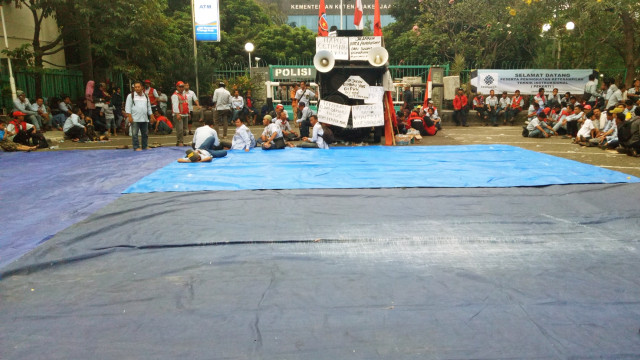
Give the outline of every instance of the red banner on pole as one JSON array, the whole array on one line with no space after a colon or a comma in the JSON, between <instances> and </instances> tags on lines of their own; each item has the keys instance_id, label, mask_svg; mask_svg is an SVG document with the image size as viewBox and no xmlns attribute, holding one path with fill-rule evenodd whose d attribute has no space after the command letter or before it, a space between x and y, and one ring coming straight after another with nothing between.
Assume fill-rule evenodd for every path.
<instances>
[{"instance_id":1,"label":"red banner on pole","mask_svg":"<svg viewBox=\"0 0 640 360\"><path fill-rule=\"evenodd\" d=\"M329 27L328 24L326 16L325 2L324 0L320 0L320 3L318 19L318 36L328 36Z\"/></svg>"},{"instance_id":2,"label":"red banner on pole","mask_svg":"<svg viewBox=\"0 0 640 360\"><path fill-rule=\"evenodd\" d=\"M375 0L374 19L374 28L373 32L374 36L382 36L382 29L380 17L380 9L379 0Z\"/></svg>"}]
</instances>

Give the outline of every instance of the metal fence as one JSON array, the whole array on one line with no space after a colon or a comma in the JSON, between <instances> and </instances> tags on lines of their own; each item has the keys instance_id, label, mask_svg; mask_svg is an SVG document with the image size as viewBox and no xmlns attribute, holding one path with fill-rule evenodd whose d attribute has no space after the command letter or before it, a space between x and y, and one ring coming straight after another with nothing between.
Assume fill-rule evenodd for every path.
<instances>
[{"instance_id":1,"label":"metal fence","mask_svg":"<svg viewBox=\"0 0 640 360\"><path fill-rule=\"evenodd\" d=\"M42 72L42 95L44 98L57 97L63 94L68 95L74 99L83 96L84 92L83 76L81 71L73 70L45 69ZM24 91L31 102L35 102L35 73L24 70L17 70L13 72L17 89ZM1 90L0 105L5 111L5 113L13 108L13 101L10 86L8 71L4 65L0 74L0 86Z\"/></svg>"}]
</instances>

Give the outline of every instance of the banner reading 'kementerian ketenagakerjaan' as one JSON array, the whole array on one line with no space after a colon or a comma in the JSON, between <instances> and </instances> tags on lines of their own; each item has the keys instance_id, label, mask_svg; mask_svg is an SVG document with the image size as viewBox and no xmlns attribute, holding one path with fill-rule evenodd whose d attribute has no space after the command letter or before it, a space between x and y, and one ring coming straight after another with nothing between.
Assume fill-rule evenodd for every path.
<instances>
[{"instance_id":1,"label":"banner reading 'kementerian ketenagakerjaan'","mask_svg":"<svg viewBox=\"0 0 640 360\"><path fill-rule=\"evenodd\" d=\"M488 94L491 89L498 93L505 91L512 93L519 89L522 95L533 95L538 93L539 88L543 88L550 93L552 89L557 88L561 94L568 92L575 94L582 94L588 78L594 71L590 69L574 69L570 70L554 69L513 69L509 70L495 69L481 69L472 72L472 80L471 78L472 91Z\"/></svg>"},{"instance_id":2,"label":"banner reading 'kementerian ketenagakerjaan'","mask_svg":"<svg viewBox=\"0 0 640 360\"><path fill-rule=\"evenodd\" d=\"M218 0L194 0L194 17L195 35L197 41L220 41L220 25L219 2Z\"/></svg>"}]
</instances>

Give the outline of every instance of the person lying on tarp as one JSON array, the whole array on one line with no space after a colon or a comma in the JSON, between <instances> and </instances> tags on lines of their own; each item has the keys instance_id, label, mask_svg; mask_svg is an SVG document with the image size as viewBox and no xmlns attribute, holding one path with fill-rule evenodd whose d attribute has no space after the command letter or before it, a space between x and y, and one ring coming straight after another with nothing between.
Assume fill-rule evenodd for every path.
<instances>
[{"instance_id":1,"label":"person lying on tarp","mask_svg":"<svg viewBox=\"0 0 640 360\"><path fill-rule=\"evenodd\" d=\"M301 138L303 142L297 145L297 147L306 148L312 148L329 149L328 145L324 138L324 131L316 115L312 115L308 118L313 130L311 138L305 137Z\"/></svg>"},{"instance_id":2,"label":"person lying on tarp","mask_svg":"<svg viewBox=\"0 0 640 360\"><path fill-rule=\"evenodd\" d=\"M272 122L272 117L269 115L265 115L263 118L263 124L265 127L261 135L261 137L258 141L261 145L263 150L269 150L284 149L286 145L284 139L283 134L278 124Z\"/></svg>"},{"instance_id":3,"label":"person lying on tarp","mask_svg":"<svg viewBox=\"0 0 640 360\"><path fill-rule=\"evenodd\" d=\"M420 136L431 136L436 134L437 130L433 121L427 117L426 117L423 109L420 108L411 112L407 121L409 126L414 129L420 132Z\"/></svg>"},{"instance_id":4,"label":"person lying on tarp","mask_svg":"<svg viewBox=\"0 0 640 360\"><path fill-rule=\"evenodd\" d=\"M204 162L211 162L214 156L206 150L200 149L192 150L190 149L186 151L186 157L176 160L181 163ZM214 157L222 157L226 156L227 152L225 151L217 151L218 155ZM224 153L224 155L221 154Z\"/></svg>"},{"instance_id":5,"label":"person lying on tarp","mask_svg":"<svg viewBox=\"0 0 640 360\"><path fill-rule=\"evenodd\" d=\"M246 125L244 125L241 119L237 118L234 122L236 129L235 133L231 142L226 141L222 141L221 144L224 148L232 150L243 150L248 153L252 147L253 149L256 145L256 141L254 136Z\"/></svg>"}]
</instances>

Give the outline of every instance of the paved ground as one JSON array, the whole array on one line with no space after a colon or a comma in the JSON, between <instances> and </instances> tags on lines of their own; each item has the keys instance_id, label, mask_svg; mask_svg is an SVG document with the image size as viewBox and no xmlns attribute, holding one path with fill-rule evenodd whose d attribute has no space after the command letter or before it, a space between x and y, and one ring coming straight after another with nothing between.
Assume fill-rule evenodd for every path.
<instances>
[{"instance_id":1,"label":"paved ground","mask_svg":"<svg viewBox=\"0 0 640 360\"><path fill-rule=\"evenodd\" d=\"M486 127L478 124L467 127L458 127L445 123L444 130L433 137L425 137L421 142L409 146L450 145L483 144L503 144L516 146L526 149L574 160L618 171L640 177L640 158L635 158L609 151L604 151L595 147L588 148L572 144L570 139L564 139L556 137L545 139L530 139L521 137L522 126ZM132 144L128 136L119 135L107 142L81 143L75 143L68 141L58 142L63 139L62 132L56 131L50 131L45 134L55 145L59 146L59 150L80 149L112 149L119 145ZM163 146L175 146L175 135L168 135L164 136L152 135L149 140L150 144L157 143ZM260 134L263 126L250 126L256 136ZM185 143L190 143L191 135L185 138ZM229 128L229 134L233 134L233 128Z\"/></svg>"}]
</instances>

